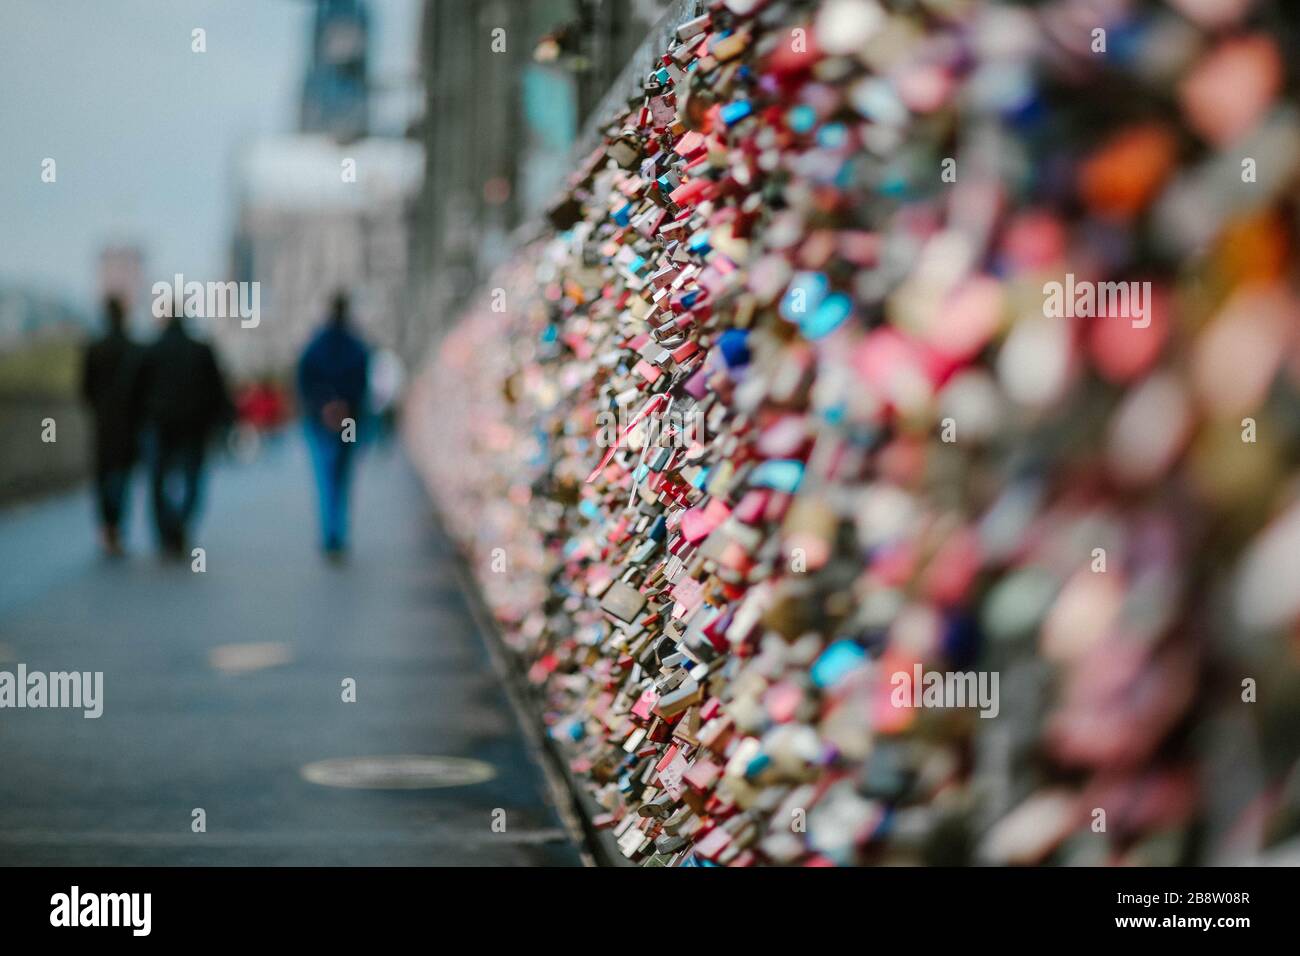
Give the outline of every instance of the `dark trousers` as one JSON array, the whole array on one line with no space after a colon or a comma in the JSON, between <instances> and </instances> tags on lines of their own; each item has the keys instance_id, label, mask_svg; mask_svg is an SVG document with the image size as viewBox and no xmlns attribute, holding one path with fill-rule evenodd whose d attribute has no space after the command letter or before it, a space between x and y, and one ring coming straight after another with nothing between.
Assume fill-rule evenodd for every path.
<instances>
[{"instance_id":1,"label":"dark trousers","mask_svg":"<svg viewBox=\"0 0 1300 956\"><path fill-rule=\"evenodd\" d=\"M317 487L323 546L330 551L346 548L348 525L348 499L356 447L355 443L343 441L341 434L309 420L305 426Z\"/></svg>"},{"instance_id":2,"label":"dark trousers","mask_svg":"<svg viewBox=\"0 0 1300 956\"><path fill-rule=\"evenodd\" d=\"M97 468L95 479L96 497L101 523L107 529L118 529L122 523L130 480L131 465L127 465Z\"/></svg>"},{"instance_id":3,"label":"dark trousers","mask_svg":"<svg viewBox=\"0 0 1300 956\"><path fill-rule=\"evenodd\" d=\"M154 434L151 444L151 475L154 516L159 543L164 549L179 550L184 548L188 530L200 504L204 446L203 439L188 436L176 437Z\"/></svg>"}]
</instances>

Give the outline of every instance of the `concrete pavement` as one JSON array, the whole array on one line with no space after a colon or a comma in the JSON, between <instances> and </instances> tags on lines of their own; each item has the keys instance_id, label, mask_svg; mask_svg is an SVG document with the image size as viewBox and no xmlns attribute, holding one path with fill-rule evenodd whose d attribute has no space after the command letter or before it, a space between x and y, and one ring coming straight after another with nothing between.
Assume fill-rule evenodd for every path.
<instances>
[{"instance_id":1,"label":"concrete pavement","mask_svg":"<svg viewBox=\"0 0 1300 956\"><path fill-rule=\"evenodd\" d=\"M370 449L362 462L354 502L354 551L344 566L330 566L317 554L311 475L297 435L292 432L254 464L221 466L210 476L204 518L194 544L206 549L206 572L158 561L148 540L142 476L137 475L129 558L107 562L94 549L90 498L83 492L0 513L0 669L104 671L104 716L85 720L80 711L0 709L0 864L574 865L581 859L546 796L546 787L451 571L457 556L432 526L426 499L398 451ZM436 789L344 789L307 782L301 768L318 760L391 754L439 755L484 761L496 774L486 782ZM355 679L356 702L343 702L342 681ZM206 815L206 832L192 832L196 808Z\"/></svg>"}]
</instances>

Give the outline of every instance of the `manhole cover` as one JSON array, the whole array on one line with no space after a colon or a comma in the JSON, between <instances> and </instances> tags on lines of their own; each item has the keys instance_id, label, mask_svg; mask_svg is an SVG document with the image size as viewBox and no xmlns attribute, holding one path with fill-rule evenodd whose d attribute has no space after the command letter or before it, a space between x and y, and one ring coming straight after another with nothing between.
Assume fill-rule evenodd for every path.
<instances>
[{"instance_id":1,"label":"manhole cover","mask_svg":"<svg viewBox=\"0 0 1300 956\"><path fill-rule=\"evenodd\" d=\"M495 769L487 763L467 758L408 755L336 758L314 762L303 767L300 773L306 781L326 786L368 789L428 789L472 785L492 779L495 775Z\"/></svg>"},{"instance_id":2,"label":"manhole cover","mask_svg":"<svg viewBox=\"0 0 1300 956\"><path fill-rule=\"evenodd\" d=\"M212 648L209 653L209 663L214 669L227 674L241 674L286 664L292 660L292 653L288 644L279 642L228 644Z\"/></svg>"}]
</instances>

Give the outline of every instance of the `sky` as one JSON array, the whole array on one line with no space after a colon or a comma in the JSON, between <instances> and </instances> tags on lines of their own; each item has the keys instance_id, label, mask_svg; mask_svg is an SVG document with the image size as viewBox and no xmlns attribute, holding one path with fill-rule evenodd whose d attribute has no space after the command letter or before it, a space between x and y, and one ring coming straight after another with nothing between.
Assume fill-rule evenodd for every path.
<instances>
[{"instance_id":1,"label":"sky","mask_svg":"<svg viewBox=\"0 0 1300 956\"><path fill-rule=\"evenodd\" d=\"M99 251L108 243L127 241L143 246L147 282L181 273L205 281L226 276L230 231L235 219L233 171L240 146L252 138L294 130L314 4L308 0L4 0L4 26L0 34L0 286L18 285L58 297L88 312L93 312ZM416 69L419 0L370 0L372 77L411 77ZM196 27L206 30L206 53L191 52L191 36ZM42 183L42 164L54 158L57 181Z\"/></svg>"}]
</instances>

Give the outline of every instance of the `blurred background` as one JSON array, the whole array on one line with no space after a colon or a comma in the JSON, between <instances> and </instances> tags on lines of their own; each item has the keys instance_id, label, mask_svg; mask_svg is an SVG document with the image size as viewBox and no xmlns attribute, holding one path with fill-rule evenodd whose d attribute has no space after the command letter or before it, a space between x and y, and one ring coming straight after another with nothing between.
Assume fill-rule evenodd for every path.
<instances>
[{"instance_id":1,"label":"blurred background","mask_svg":"<svg viewBox=\"0 0 1300 956\"><path fill-rule=\"evenodd\" d=\"M178 273L199 281L260 281L263 324L255 335L230 322L194 323L215 345L244 401L264 425L283 420L265 401L268 387L287 405L286 375L335 288L351 289L362 335L410 368L510 246L510 236L537 213L562 181L587 118L669 4L650 0L295 0L133 4L130 17L110 5L81 0L53 4L20 0L8 7L0 68L0 120L8 142L0 160L0 384L0 502L68 485L86 475L89 442L75 393L79 344L100 325L100 300L113 293L127 302L131 329L146 340L153 331L149 287ZM39 433L25 426L35 406L55 412L63 432L57 447L37 449ZM55 183L43 182L39 174L45 158L55 159ZM356 182L344 182L339 168L355 159ZM498 53L488 40L504 29Z\"/></svg>"}]
</instances>

